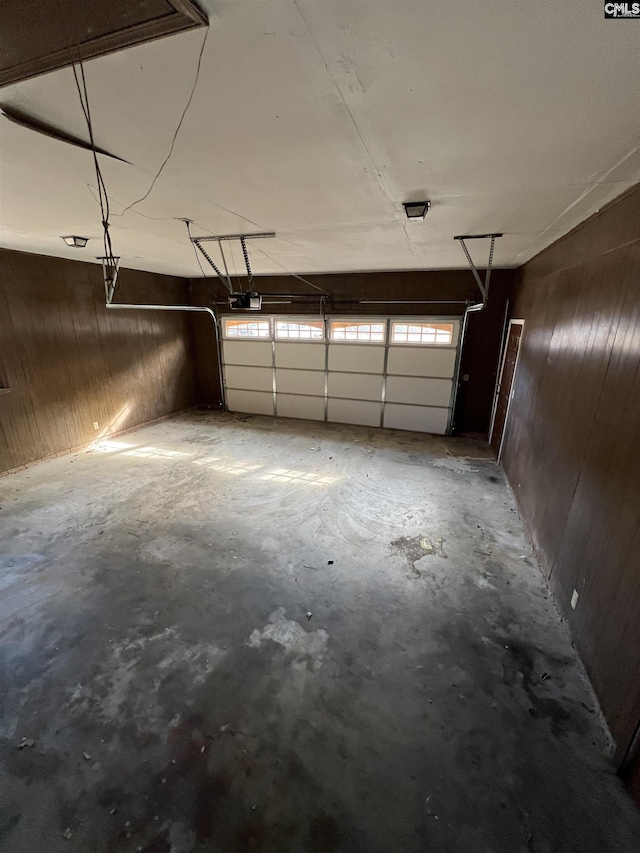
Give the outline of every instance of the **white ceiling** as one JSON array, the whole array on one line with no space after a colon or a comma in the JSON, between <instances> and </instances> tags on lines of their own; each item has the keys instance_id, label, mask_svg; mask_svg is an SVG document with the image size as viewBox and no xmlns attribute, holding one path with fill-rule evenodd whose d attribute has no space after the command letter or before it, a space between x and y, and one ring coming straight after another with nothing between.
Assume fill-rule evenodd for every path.
<instances>
[{"instance_id":1,"label":"white ceiling","mask_svg":"<svg viewBox=\"0 0 640 853\"><path fill-rule=\"evenodd\" d=\"M85 67L97 145L133 164L100 158L112 205L112 241L123 266L182 275L198 275L198 267L181 218L192 219L194 235L276 230L278 238L249 244L256 273L453 268L466 264L454 234L503 231L494 256L498 266L518 266L640 179L640 27L633 21L605 21L599 0L255 0L204 0L210 22L198 84L171 158L147 199L121 216L122 209L145 193L167 153L192 86L204 29L163 39L88 62ZM0 245L15 249L90 261L101 253L99 213L90 153L1 120ZM76 136L87 137L71 70L65 69L0 90L0 104L15 107ZM403 214L403 200L428 197L434 206L424 222L409 223ZM59 237L65 233L94 237L83 250L68 249ZM479 264L486 260L486 244L472 244Z\"/></svg>"}]
</instances>

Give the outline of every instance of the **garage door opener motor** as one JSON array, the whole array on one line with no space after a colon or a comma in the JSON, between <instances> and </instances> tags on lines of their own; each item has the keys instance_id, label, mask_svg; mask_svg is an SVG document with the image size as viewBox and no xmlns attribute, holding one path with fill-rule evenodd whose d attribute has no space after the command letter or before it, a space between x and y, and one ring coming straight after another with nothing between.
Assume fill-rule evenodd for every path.
<instances>
[{"instance_id":1,"label":"garage door opener motor","mask_svg":"<svg viewBox=\"0 0 640 853\"><path fill-rule=\"evenodd\" d=\"M250 264L246 241L252 239L275 238L275 232L265 232L250 234L236 234L220 236L208 236L192 237L188 221L187 228L191 242L207 261L223 284L229 293L228 302L230 310L249 311L259 311L262 307L262 296L253 289L253 276ZM224 251L223 242L239 241L243 256L247 278L247 290L235 290L228 268L227 260ZM202 244L206 242L217 242L224 270L224 274L213 260Z\"/></svg>"}]
</instances>

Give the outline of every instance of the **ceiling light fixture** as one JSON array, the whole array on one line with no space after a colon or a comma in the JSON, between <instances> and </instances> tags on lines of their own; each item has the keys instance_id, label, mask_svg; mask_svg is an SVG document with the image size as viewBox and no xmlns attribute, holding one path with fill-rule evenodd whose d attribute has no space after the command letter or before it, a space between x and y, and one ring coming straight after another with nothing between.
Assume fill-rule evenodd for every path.
<instances>
[{"instance_id":1,"label":"ceiling light fixture","mask_svg":"<svg viewBox=\"0 0 640 853\"><path fill-rule=\"evenodd\" d=\"M407 218L411 220L423 220L431 207L431 201L418 201L416 202L405 202L403 205Z\"/></svg>"},{"instance_id":2,"label":"ceiling light fixture","mask_svg":"<svg viewBox=\"0 0 640 853\"><path fill-rule=\"evenodd\" d=\"M62 236L62 238L67 245L71 247L81 248L86 246L89 238L73 235L67 236Z\"/></svg>"}]
</instances>

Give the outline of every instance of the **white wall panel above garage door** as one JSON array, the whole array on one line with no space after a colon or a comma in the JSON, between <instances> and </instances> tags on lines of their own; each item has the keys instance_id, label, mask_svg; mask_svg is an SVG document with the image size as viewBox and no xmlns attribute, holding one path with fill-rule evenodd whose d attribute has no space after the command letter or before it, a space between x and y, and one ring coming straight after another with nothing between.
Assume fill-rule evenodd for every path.
<instances>
[{"instance_id":1,"label":"white wall panel above garage door","mask_svg":"<svg viewBox=\"0 0 640 853\"><path fill-rule=\"evenodd\" d=\"M247 316L235 315L223 320L223 366L227 406L230 410L282 416L444 434L449 428L460 332L459 318L338 318Z\"/></svg>"}]
</instances>

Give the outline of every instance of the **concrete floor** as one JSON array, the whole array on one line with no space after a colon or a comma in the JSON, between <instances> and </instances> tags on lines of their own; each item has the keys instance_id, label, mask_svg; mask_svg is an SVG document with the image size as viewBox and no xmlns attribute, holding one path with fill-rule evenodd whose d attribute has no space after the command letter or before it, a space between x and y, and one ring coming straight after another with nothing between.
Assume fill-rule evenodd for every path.
<instances>
[{"instance_id":1,"label":"concrete floor","mask_svg":"<svg viewBox=\"0 0 640 853\"><path fill-rule=\"evenodd\" d=\"M0 850L21 853L80 851L332 853L600 853L640 851L640 815L614 775L598 710L537 568L503 477L485 445L469 441L273 419L193 413L107 441L100 449L51 460L0 480L0 633L2 648ZM36 742L19 749L22 737Z\"/></svg>"}]
</instances>

